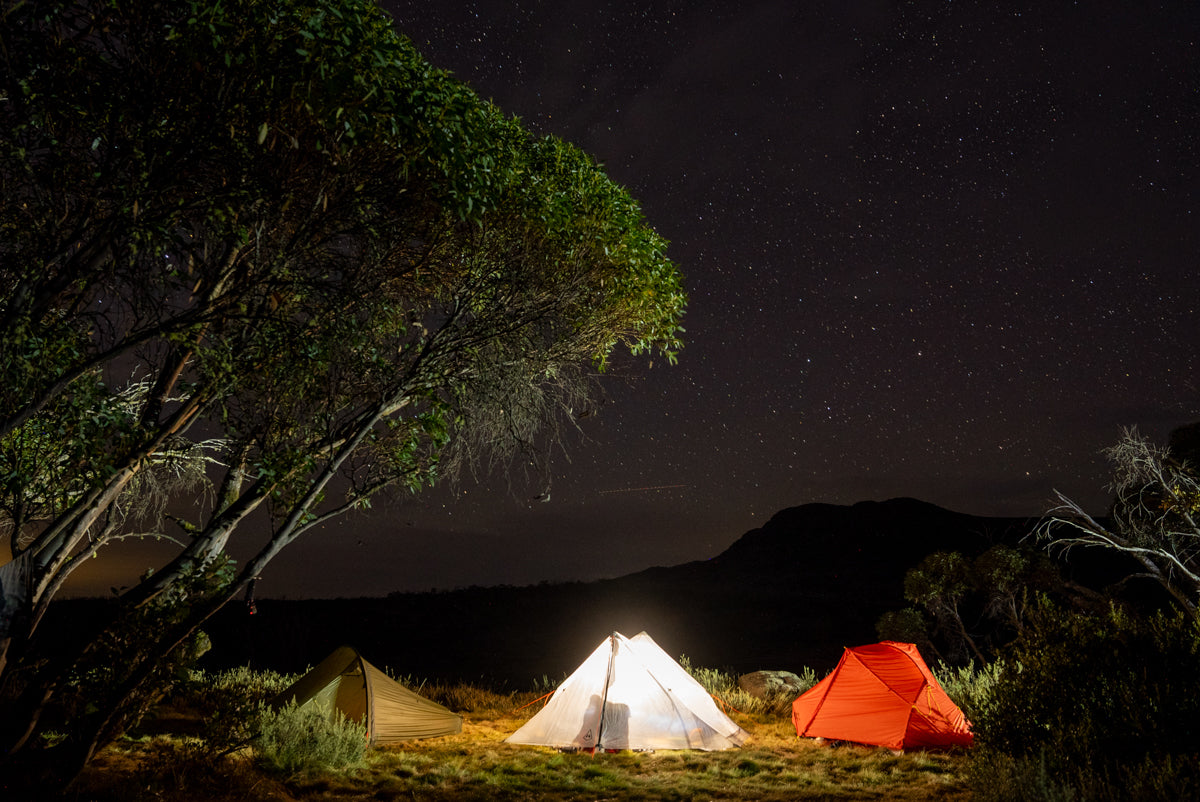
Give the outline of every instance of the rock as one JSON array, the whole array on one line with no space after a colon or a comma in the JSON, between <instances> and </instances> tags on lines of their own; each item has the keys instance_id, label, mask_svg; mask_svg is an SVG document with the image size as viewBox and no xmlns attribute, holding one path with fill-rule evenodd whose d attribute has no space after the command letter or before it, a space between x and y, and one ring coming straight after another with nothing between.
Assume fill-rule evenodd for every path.
<instances>
[{"instance_id":1,"label":"rock","mask_svg":"<svg viewBox=\"0 0 1200 802\"><path fill-rule=\"evenodd\" d=\"M739 676L738 681L738 686L752 696L765 699L784 694L793 694L798 696L807 688L799 676L789 671L760 670Z\"/></svg>"}]
</instances>

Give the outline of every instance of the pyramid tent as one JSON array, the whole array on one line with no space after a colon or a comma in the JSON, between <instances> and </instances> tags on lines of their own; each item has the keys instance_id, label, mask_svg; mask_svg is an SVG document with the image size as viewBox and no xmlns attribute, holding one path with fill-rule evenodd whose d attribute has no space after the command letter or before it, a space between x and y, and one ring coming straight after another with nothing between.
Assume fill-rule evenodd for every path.
<instances>
[{"instance_id":1,"label":"pyramid tent","mask_svg":"<svg viewBox=\"0 0 1200 802\"><path fill-rule=\"evenodd\" d=\"M631 639L614 632L555 690L548 704L506 740L510 743L550 746L567 749L633 749L637 750L668 749L722 750L742 745L748 734L718 709L710 694L644 632Z\"/></svg>"},{"instance_id":2,"label":"pyramid tent","mask_svg":"<svg viewBox=\"0 0 1200 802\"><path fill-rule=\"evenodd\" d=\"M348 646L341 646L272 701L276 708L294 701L298 706L315 705L332 715L335 709L341 711L347 718L365 724L371 746L462 732L462 718L448 709L409 690L364 659L356 650Z\"/></svg>"},{"instance_id":3,"label":"pyramid tent","mask_svg":"<svg viewBox=\"0 0 1200 802\"><path fill-rule=\"evenodd\" d=\"M969 747L973 738L969 725L960 709L952 702L922 659L914 643L886 642L846 649L834 671L793 702L793 719L798 735L849 741L898 749Z\"/></svg>"}]
</instances>

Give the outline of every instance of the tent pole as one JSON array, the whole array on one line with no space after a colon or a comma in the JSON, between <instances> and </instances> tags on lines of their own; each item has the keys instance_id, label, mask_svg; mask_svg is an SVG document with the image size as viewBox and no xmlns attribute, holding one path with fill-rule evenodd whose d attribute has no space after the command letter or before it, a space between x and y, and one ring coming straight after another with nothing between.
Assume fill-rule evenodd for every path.
<instances>
[{"instance_id":1,"label":"tent pole","mask_svg":"<svg viewBox=\"0 0 1200 802\"><path fill-rule=\"evenodd\" d=\"M611 649L602 692L600 711L600 719L597 728L597 738L595 747L593 748L592 755L594 756L595 750L603 748L603 736L604 716L607 703L607 695L618 644L617 633L614 632L610 637Z\"/></svg>"}]
</instances>

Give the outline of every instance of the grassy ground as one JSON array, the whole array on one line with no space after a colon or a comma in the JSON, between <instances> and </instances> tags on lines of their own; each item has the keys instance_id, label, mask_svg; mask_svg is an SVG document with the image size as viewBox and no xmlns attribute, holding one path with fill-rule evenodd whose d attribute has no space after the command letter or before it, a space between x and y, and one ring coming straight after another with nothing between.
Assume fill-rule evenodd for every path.
<instances>
[{"instance_id":1,"label":"grassy ground","mask_svg":"<svg viewBox=\"0 0 1200 802\"><path fill-rule=\"evenodd\" d=\"M904 754L847 744L831 745L798 739L788 718L775 714L733 716L752 736L742 748L720 752L664 751L649 753L571 754L545 748L509 745L503 742L535 709L467 711L462 734L371 750L363 763L344 771L282 778L259 771L245 752L217 760L197 743L168 733L127 740L103 752L73 790L75 800L94 802L173 800L181 802L224 802L228 800L276 800L280 802L372 800L713 800L965 800L970 796L961 777L965 759L962 755L917 752Z\"/></svg>"}]
</instances>

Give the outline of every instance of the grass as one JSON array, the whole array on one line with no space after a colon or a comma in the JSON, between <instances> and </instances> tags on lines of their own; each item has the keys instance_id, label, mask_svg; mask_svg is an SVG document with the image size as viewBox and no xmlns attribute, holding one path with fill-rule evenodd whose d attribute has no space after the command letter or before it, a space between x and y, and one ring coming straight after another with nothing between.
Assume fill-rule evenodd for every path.
<instances>
[{"instance_id":1,"label":"grass","mask_svg":"<svg viewBox=\"0 0 1200 802\"><path fill-rule=\"evenodd\" d=\"M195 674L142 730L103 751L81 777L68 799L91 802L274 800L284 802L534 800L553 802L581 800L634 800L676 802L687 800L908 800L969 800L967 756L949 753L904 753L848 744L831 745L797 737L790 719L790 698L755 700L737 687L736 679L724 672L694 668L683 657L682 663L751 736L741 748L717 752L671 751L588 754L506 744L504 740L542 707L542 697L558 683L545 678L533 683L531 692L500 692L469 685L450 685L401 677L403 683L464 716L463 732L459 734L368 750L365 759L339 770L304 768L288 771L265 769L270 762L251 748L230 747L246 743L251 711L293 679L268 672L233 671L214 675Z\"/></svg>"},{"instance_id":2,"label":"grass","mask_svg":"<svg viewBox=\"0 0 1200 802\"><path fill-rule=\"evenodd\" d=\"M764 800L967 800L970 796L964 780L965 756L937 753L894 754L887 750L845 744L833 746L797 738L789 720L775 713L733 716L752 736L742 748L719 752L679 751L623 752L592 755L508 744L503 740L539 708L515 709L538 694L497 694L460 689L454 693L479 705L479 711L465 711L463 733L370 750L365 762L340 772L306 772L287 777L258 769L249 750L222 758L205 752L195 739L167 734L126 740L104 752L75 788L75 799L96 801L177 800L181 802L222 802L241 799L319 802L362 800L543 800L549 802L576 800Z\"/></svg>"}]
</instances>

